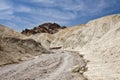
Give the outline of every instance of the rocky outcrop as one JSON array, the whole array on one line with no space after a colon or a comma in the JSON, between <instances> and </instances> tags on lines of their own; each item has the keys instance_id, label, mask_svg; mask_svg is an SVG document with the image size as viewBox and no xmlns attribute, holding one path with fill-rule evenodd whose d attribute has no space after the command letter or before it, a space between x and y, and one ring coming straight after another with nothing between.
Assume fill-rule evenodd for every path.
<instances>
[{"instance_id":1,"label":"rocky outcrop","mask_svg":"<svg viewBox=\"0 0 120 80\"><path fill-rule=\"evenodd\" d=\"M62 29L67 28L65 26L61 27L61 26L55 23L45 23L40 25L37 27L32 28L34 29L26 29L21 32L23 34L28 36L33 34L42 33L46 33L53 34L59 31L59 29Z\"/></svg>"},{"instance_id":2,"label":"rocky outcrop","mask_svg":"<svg viewBox=\"0 0 120 80\"><path fill-rule=\"evenodd\" d=\"M24 39L27 38L27 37L17 32L16 32L13 30L1 25L0 28L0 66L3 65L9 64L12 63L17 63L22 60L26 60L33 57L33 56L42 54L43 53L49 53L49 51L44 48L41 44L41 43L34 41L36 40L30 39Z\"/></svg>"}]
</instances>

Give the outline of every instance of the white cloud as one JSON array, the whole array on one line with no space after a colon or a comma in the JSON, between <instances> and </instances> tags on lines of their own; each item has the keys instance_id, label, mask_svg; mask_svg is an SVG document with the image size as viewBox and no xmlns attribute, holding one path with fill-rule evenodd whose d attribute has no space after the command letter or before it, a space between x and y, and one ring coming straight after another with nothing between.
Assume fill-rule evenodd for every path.
<instances>
[{"instance_id":1,"label":"white cloud","mask_svg":"<svg viewBox=\"0 0 120 80\"><path fill-rule=\"evenodd\" d=\"M11 8L11 4L10 6L6 1L2 0L0 2L0 10L4 10L9 9Z\"/></svg>"},{"instance_id":2,"label":"white cloud","mask_svg":"<svg viewBox=\"0 0 120 80\"><path fill-rule=\"evenodd\" d=\"M54 18L68 19L71 20L69 19L74 19L75 17L79 15L84 16L90 14L97 14L98 12L102 12L108 5L110 3L105 1L107 0L99 0L95 1L98 3L93 2L88 4L89 3L85 4L87 3L83 0L68 0L70 1L66 0L58 0L60 1L56 0L33 0L29 1L33 3L34 1L35 2L34 4L38 5L37 6L38 9L39 7L39 10L37 9L32 12L36 12L36 14L39 13L41 15L46 16L50 16ZM54 8L58 8L62 10L64 12L59 12L61 11ZM71 13L71 11L73 12L75 13ZM29 12L29 9L28 10Z\"/></svg>"},{"instance_id":3,"label":"white cloud","mask_svg":"<svg viewBox=\"0 0 120 80\"><path fill-rule=\"evenodd\" d=\"M32 9L31 8L24 5L20 5L16 7L15 6L14 11L19 12L24 12L28 13L32 11Z\"/></svg>"},{"instance_id":4,"label":"white cloud","mask_svg":"<svg viewBox=\"0 0 120 80\"><path fill-rule=\"evenodd\" d=\"M45 18L49 19L53 20L51 19L62 20L60 21L64 20L62 21L67 20L71 20L76 18L76 13L72 12L68 12L70 11L64 13L64 11L56 10L58 9L54 9L50 8L52 9L46 8L33 8L29 10L28 10L27 14L28 14L26 17L29 15L29 16L31 20L36 21L41 19L42 21L44 17ZM23 12L24 12L24 11L23 10ZM31 19L31 18L32 18L33 19Z\"/></svg>"},{"instance_id":5,"label":"white cloud","mask_svg":"<svg viewBox=\"0 0 120 80\"><path fill-rule=\"evenodd\" d=\"M31 0L31 2L36 2L39 3L37 2L46 3L54 3L55 0Z\"/></svg>"},{"instance_id":6,"label":"white cloud","mask_svg":"<svg viewBox=\"0 0 120 80\"><path fill-rule=\"evenodd\" d=\"M89 7L91 6L87 6L87 11L89 11L91 13L98 14L98 13L103 11L108 5L104 0L99 0L95 7L91 8Z\"/></svg>"},{"instance_id":7,"label":"white cloud","mask_svg":"<svg viewBox=\"0 0 120 80\"><path fill-rule=\"evenodd\" d=\"M99 3L94 3L94 2L89 4L85 4L87 3L83 0L68 0L70 1L64 0L59 0L61 1L55 0L33 0L30 2L34 2L38 3L38 6L41 5L44 7L49 8L54 8L58 7L67 12L72 11L76 13L77 12L81 12L77 14L81 15L79 14L86 15L89 13L96 13L101 11L105 8L107 7L107 2L104 1L106 0L96 0L98 1L95 1ZM50 12L49 14L51 15ZM93 6L95 7L92 7Z\"/></svg>"},{"instance_id":8,"label":"white cloud","mask_svg":"<svg viewBox=\"0 0 120 80\"><path fill-rule=\"evenodd\" d=\"M11 11L6 11L8 10L5 11L1 13L0 14L0 19L3 20L12 20L13 17L14 19L13 12Z\"/></svg>"},{"instance_id":9,"label":"white cloud","mask_svg":"<svg viewBox=\"0 0 120 80\"><path fill-rule=\"evenodd\" d=\"M3 20L10 20L14 17L13 13L15 12L13 12L11 3L9 3L9 2L5 0L1 0L0 3L0 19Z\"/></svg>"}]
</instances>

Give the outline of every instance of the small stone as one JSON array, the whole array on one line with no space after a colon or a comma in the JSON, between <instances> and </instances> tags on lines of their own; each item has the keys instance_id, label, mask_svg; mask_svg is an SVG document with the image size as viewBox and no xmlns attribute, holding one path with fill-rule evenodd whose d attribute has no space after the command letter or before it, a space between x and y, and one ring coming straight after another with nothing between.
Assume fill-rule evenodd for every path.
<instances>
[{"instance_id":1,"label":"small stone","mask_svg":"<svg viewBox=\"0 0 120 80\"><path fill-rule=\"evenodd\" d=\"M81 74L83 74L85 72L81 70L81 71L78 72Z\"/></svg>"},{"instance_id":2,"label":"small stone","mask_svg":"<svg viewBox=\"0 0 120 80\"><path fill-rule=\"evenodd\" d=\"M81 69L79 65L74 66L71 70L71 72L75 73L80 71L80 69Z\"/></svg>"}]
</instances>

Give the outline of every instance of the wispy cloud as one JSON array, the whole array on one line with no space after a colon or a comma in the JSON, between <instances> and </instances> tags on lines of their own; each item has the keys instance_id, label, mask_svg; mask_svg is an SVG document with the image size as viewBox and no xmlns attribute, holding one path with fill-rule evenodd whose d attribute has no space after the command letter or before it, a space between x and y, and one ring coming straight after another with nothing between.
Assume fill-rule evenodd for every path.
<instances>
[{"instance_id":1,"label":"wispy cloud","mask_svg":"<svg viewBox=\"0 0 120 80\"><path fill-rule=\"evenodd\" d=\"M54 3L56 1L54 0L31 0L31 2L34 2L39 3L37 2L46 3Z\"/></svg>"},{"instance_id":2,"label":"wispy cloud","mask_svg":"<svg viewBox=\"0 0 120 80\"><path fill-rule=\"evenodd\" d=\"M0 18L1 20L6 19L4 20L9 20L14 17L13 14L12 6L13 5L9 4L10 3L4 0L1 0L0 3Z\"/></svg>"},{"instance_id":3,"label":"wispy cloud","mask_svg":"<svg viewBox=\"0 0 120 80\"><path fill-rule=\"evenodd\" d=\"M11 4L10 6L9 3L3 0L1 0L0 5L0 10L7 10L11 8Z\"/></svg>"},{"instance_id":4,"label":"wispy cloud","mask_svg":"<svg viewBox=\"0 0 120 80\"><path fill-rule=\"evenodd\" d=\"M40 9L38 8L39 9L34 9L32 13L31 14L35 15L44 16L48 17L49 19L49 17L52 18L64 20L68 20L72 19L76 17L75 14L76 13L71 12L67 12L63 13L65 12L60 10L55 9L51 9L45 8Z\"/></svg>"},{"instance_id":5,"label":"wispy cloud","mask_svg":"<svg viewBox=\"0 0 120 80\"><path fill-rule=\"evenodd\" d=\"M32 9L30 7L23 5L18 5L15 9L14 7L14 12L19 12L28 13L32 12Z\"/></svg>"}]
</instances>

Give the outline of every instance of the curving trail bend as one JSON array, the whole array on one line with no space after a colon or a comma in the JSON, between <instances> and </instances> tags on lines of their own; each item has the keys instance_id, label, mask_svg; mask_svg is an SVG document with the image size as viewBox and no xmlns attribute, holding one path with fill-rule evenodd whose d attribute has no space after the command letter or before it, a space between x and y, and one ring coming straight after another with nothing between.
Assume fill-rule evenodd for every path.
<instances>
[{"instance_id":1,"label":"curving trail bend","mask_svg":"<svg viewBox=\"0 0 120 80\"><path fill-rule=\"evenodd\" d=\"M39 56L37 56L32 59L25 61L21 62L18 64L13 64L0 67L0 80L85 80L84 76L78 73L72 73L70 70L72 67L76 65L85 66L85 64L84 60L80 57L78 53L65 51L56 50L52 51L55 53L47 54L43 54Z\"/></svg>"}]
</instances>

